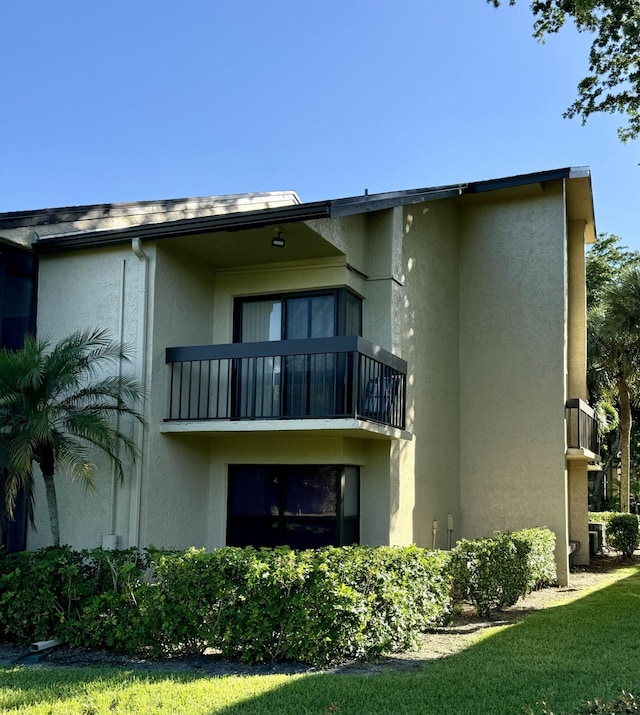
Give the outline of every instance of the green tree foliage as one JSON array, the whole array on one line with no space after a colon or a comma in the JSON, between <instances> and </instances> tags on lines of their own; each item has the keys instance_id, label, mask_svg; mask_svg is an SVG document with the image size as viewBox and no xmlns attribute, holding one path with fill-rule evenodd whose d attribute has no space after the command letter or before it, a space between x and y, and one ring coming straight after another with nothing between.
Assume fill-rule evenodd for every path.
<instances>
[{"instance_id":1,"label":"green tree foliage","mask_svg":"<svg viewBox=\"0 0 640 715\"><path fill-rule=\"evenodd\" d=\"M117 417L127 415L141 421L142 417L135 406L141 402L142 392L136 380L128 376L107 374L108 368L129 357L118 343L111 341L103 330L88 329L76 332L54 345L49 341L27 337L21 350L0 350L0 451L5 469L3 498L5 512L12 517L18 490L26 489L30 517L33 522L33 462L37 463L44 481L53 543L56 547L60 544L59 522L54 475L57 466L62 465L86 487L94 488L94 466L91 460L92 449L96 448L107 456L122 481L123 465L120 448L133 459L138 455L133 441L119 428Z\"/></svg>"},{"instance_id":2,"label":"green tree foliage","mask_svg":"<svg viewBox=\"0 0 640 715\"><path fill-rule=\"evenodd\" d=\"M600 395L612 394L617 397L620 413L620 438L621 472L620 507L622 511L629 511L629 495L631 451L632 399L638 394L640 371L640 268L636 266L624 268L617 278L604 289L600 303L588 312L588 355L592 380Z\"/></svg>"},{"instance_id":3,"label":"green tree foliage","mask_svg":"<svg viewBox=\"0 0 640 715\"><path fill-rule=\"evenodd\" d=\"M588 74L579 82L577 99L569 106L563 116L568 118L581 117L583 124L594 113L617 113L627 115L628 124L618 129L619 138L623 141L640 137L640 5L638 0L532 0L531 8L534 18L534 36L542 42L547 34L557 33L568 20L572 20L579 32L586 32L593 35L589 56ZM495 7L499 7L504 0L486 0ZM515 5L517 0L509 0L509 5Z\"/></svg>"},{"instance_id":4,"label":"green tree foliage","mask_svg":"<svg viewBox=\"0 0 640 715\"><path fill-rule=\"evenodd\" d=\"M586 265L589 346L588 379L589 392L597 414L601 433L603 438L601 452L604 462L603 470L594 475L594 505L601 509L607 505L602 501L603 491L603 476L610 473L612 467L619 463L618 456L621 451L621 422L622 410L620 398L625 401L625 388L630 397L629 411L630 437L629 447L631 473L635 475L637 464L637 455L634 462L634 448L638 445L637 407L634 401L636 383L632 353L626 354L628 347L633 348L633 340L628 344L630 336L618 335L615 318L609 313L607 306L608 292L617 282L626 269L640 266L640 253L620 244L621 239L616 235L601 233L587 254ZM627 376L622 386L615 374ZM632 476L629 483L634 486L635 482ZM629 428L625 421L624 432ZM613 498L613 489L608 496ZM626 491L626 483L621 487Z\"/></svg>"},{"instance_id":5,"label":"green tree foliage","mask_svg":"<svg viewBox=\"0 0 640 715\"><path fill-rule=\"evenodd\" d=\"M620 245L621 238L614 234L600 233L596 241L589 250L586 261L587 309L600 305L605 290L616 278L625 266L640 265L640 251L631 251L625 246Z\"/></svg>"}]
</instances>

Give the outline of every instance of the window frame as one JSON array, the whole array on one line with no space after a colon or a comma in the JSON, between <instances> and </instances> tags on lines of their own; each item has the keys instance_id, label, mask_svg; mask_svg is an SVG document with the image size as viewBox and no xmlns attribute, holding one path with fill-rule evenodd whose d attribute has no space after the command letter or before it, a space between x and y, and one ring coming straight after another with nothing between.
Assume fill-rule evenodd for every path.
<instances>
[{"instance_id":1,"label":"window frame","mask_svg":"<svg viewBox=\"0 0 640 715\"><path fill-rule=\"evenodd\" d=\"M363 301L362 297L346 286L334 288L300 291L280 292L238 297L234 298L233 307L233 343L242 342L242 306L246 303L273 300L280 300L282 305L280 340L284 340L287 333L287 308L286 304L289 299L298 299L307 297L334 296L334 337L346 335L347 302L354 299L359 308L359 313L358 317L359 327L358 335L362 337L363 307Z\"/></svg>"}]
</instances>

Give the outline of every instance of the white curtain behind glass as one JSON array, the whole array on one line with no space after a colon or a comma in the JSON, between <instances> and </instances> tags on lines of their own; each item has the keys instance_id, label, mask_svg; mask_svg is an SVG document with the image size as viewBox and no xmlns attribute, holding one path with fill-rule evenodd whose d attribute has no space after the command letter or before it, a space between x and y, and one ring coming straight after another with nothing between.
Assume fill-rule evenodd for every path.
<instances>
[{"instance_id":1,"label":"white curtain behind glass","mask_svg":"<svg viewBox=\"0 0 640 715\"><path fill-rule=\"evenodd\" d=\"M247 342L273 341L281 339L281 320L282 306L279 300L266 300L243 303L242 318L242 329L241 342Z\"/></svg>"}]
</instances>

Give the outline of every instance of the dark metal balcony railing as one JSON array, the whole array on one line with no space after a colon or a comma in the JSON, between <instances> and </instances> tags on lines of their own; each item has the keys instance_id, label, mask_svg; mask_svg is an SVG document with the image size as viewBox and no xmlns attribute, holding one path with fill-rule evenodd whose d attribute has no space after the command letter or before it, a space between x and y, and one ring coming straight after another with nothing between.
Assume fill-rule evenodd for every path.
<instances>
[{"instance_id":1,"label":"dark metal balcony railing","mask_svg":"<svg viewBox=\"0 0 640 715\"><path fill-rule=\"evenodd\" d=\"M227 420L339 418L354 417L405 429L406 381L406 362L401 359L357 336L342 337L170 348L166 349L166 360L170 367L170 395L168 420Z\"/></svg>"},{"instance_id":2,"label":"dark metal balcony railing","mask_svg":"<svg viewBox=\"0 0 640 715\"><path fill-rule=\"evenodd\" d=\"M572 449L588 450L599 457L599 435L594 410L584 401L580 399L571 399L566 402L565 408L567 431L567 447Z\"/></svg>"}]
</instances>

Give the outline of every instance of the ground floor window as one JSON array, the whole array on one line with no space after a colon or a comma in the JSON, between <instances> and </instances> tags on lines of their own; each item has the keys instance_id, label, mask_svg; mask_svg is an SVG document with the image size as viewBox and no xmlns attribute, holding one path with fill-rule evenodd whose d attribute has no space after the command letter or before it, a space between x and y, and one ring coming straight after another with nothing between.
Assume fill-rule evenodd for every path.
<instances>
[{"instance_id":1,"label":"ground floor window","mask_svg":"<svg viewBox=\"0 0 640 715\"><path fill-rule=\"evenodd\" d=\"M359 468L352 466L328 465L230 465L227 520L227 545L266 547L285 545L301 549L355 544L359 542Z\"/></svg>"}]
</instances>

